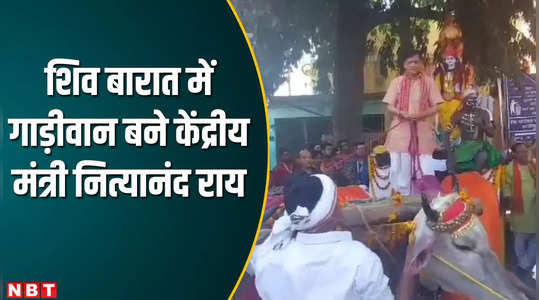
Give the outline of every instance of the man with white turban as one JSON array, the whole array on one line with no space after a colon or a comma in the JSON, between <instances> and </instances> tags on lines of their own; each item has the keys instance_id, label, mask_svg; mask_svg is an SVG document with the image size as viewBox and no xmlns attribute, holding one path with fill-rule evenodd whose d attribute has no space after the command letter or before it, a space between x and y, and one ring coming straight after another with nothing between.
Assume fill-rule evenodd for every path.
<instances>
[{"instance_id":1,"label":"man with white turban","mask_svg":"<svg viewBox=\"0 0 539 300\"><path fill-rule=\"evenodd\" d=\"M379 257L362 243L353 240L350 231L335 231L336 223L335 219L339 212L336 197L337 192L335 183L325 174L295 176L284 189L285 209L284 215L276 221L269 237L255 248L248 267L248 272L255 277L255 284L261 299L268 300L364 299L388 300L394 299L388 284L388 279L384 274Z\"/></svg>"}]
</instances>

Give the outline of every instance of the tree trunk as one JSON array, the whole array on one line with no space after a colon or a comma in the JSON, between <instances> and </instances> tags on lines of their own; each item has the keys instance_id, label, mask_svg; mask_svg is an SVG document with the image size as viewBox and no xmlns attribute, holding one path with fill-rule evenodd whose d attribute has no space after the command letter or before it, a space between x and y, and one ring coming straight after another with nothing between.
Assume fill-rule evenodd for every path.
<instances>
[{"instance_id":1,"label":"tree trunk","mask_svg":"<svg viewBox=\"0 0 539 300\"><path fill-rule=\"evenodd\" d=\"M357 14L363 4L361 1L348 0L340 0L339 7L336 48L335 69L335 96L333 110L333 121L334 133L336 140L346 138L352 141L358 140L361 136L362 130L362 107L361 96L363 92L364 82L364 76L363 69L366 53L366 40L368 32L368 28L364 24L366 14Z\"/></svg>"},{"instance_id":2,"label":"tree trunk","mask_svg":"<svg viewBox=\"0 0 539 300\"><path fill-rule=\"evenodd\" d=\"M398 53L398 64L402 70L405 57L402 56L407 53L413 49L412 41L411 26L411 21L410 17L411 13L411 4L410 0L402 0L398 2L399 6L398 9L399 13L398 22L398 31L400 42L400 47Z\"/></svg>"}]
</instances>

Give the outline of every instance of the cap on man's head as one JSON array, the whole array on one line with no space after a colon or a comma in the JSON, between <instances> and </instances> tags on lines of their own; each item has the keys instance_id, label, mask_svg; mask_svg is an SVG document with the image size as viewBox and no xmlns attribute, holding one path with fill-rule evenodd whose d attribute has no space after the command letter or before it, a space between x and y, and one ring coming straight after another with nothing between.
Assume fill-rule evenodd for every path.
<instances>
[{"instance_id":1,"label":"cap on man's head","mask_svg":"<svg viewBox=\"0 0 539 300\"><path fill-rule=\"evenodd\" d=\"M373 148L373 153L377 155L379 154L383 154L387 152L387 150L384 145L380 145Z\"/></svg>"}]
</instances>

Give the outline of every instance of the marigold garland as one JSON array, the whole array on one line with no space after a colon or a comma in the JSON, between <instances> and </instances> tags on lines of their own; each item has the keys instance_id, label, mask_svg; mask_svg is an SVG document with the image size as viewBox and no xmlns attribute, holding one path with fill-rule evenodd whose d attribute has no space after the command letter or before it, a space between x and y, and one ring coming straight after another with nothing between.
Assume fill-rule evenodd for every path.
<instances>
[{"instance_id":1,"label":"marigold garland","mask_svg":"<svg viewBox=\"0 0 539 300\"><path fill-rule=\"evenodd\" d=\"M394 205L398 208L402 205L403 199L402 193L398 192L394 195L393 199L394 203Z\"/></svg>"},{"instance_id":2,"label":"marigold garland","mask_svg":"<svg viewBox=\"0 0 539 300\"><path fill-rule=\"evenodd\" d=\"M398 221L398 215L397 213L399 209L402 205L403 199L403 197L401 193L397 192L392 197L393 202L394 206L394 210L393 213L390 214L388 220L389 223L393 223Z\"/></svg>"},{"instance_id":3,"label":"marigold garland","mask_svg":"<svg viewBox=\"0 0 539 300\"><path fill-rule=\"evenodd\" d=\"M505 168L502 166L498 166L496 170L494 181L494 185L495 185L497 191L501 190L500 189L503 185L505 181Z\"/></svg>"},{"instance_id":4,"label":"marigold garland","mask_svg":"<svg viewBox=\"0 0 539 300\"><path fill-rule=\"evenodd\" d=\"M460 191L459 196L465 203L469 205L473 212L475 205L470 197L466 192L462 191Z\"/></svg>"},{"instance_id":5,"label":"marigold garland","mask_svg":"<svg viewBox=\"0 0 539 300\"><path fill-rule=\"evenodd\" d=\"M415 242L415 232L417 225L415 222L416 221L410 221L406 223L406 232L408 232L409 244L409 245L413 245Z\"/></svg>"},{"instance_id":6,"label":"marigold garland","mask_svg":"<svg viewBox=\"0 0 539 300\"><path fill-rule=\"evenodd\" d=\"M375 172L374 174L375 170L374 158L371 154L368 158L368 165L369 179L371 182L374 180Z\"/></svg>"},{"instance_id":7,"label":"marigold garland","mask_svg":"<svg viewBox=\"0 0 539 300\"><path fill-rule=\"evenodd\" d=\"M394 250L397 245L406 240L412 246L415 242L415 235L416 225L415 221L409 221L405 222L399 222L390 224L386 224L374 225L367 235L367 244L369 248L373 249L382 248L382 250L385 244L390 249ZM378 239L379 237L383 237L382 240Z\"/></svg>"},{"instance_id":8,"label":"marigold garland","mask_svg":"<svg viewBox=\"0 0 539 300\"><path fill-rule=\"evenodd\" d=\"M506 178L506 169L502 164L489 172L487 178L485 178L488 182L494 185L497 190L498 190L505 184Z\"/></svg>"},{"instance_id":9,"label":"marigold garland","mask_svg":"<svg viewBox=\"0 0 539 300\"><path fill-rule=\"evenodd\" d=\"M374 180L374 158L371 154L368 158L368 168L369 180L371 187ZM374 187L370 190L372 191L372 196L374 200L377 200L377 198Z\"/></svg>"}]
</instances>

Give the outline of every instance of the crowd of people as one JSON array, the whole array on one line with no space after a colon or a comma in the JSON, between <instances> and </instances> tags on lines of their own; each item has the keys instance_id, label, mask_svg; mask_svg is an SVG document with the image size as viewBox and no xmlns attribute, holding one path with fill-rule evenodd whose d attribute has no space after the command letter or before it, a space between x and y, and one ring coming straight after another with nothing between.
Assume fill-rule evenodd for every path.
<instances>
[{"instance_id":1,"label":"crowd of people","mask_svg":"<svg viewBox=\"0 0 539 300\"><path fill-rule=\"evenodd\" d=\"M471 171L482 172L502 165L506 175L501 192L500 207L511 212L508 217L514 237L513 245L509 245L515 254L516 264L513 270L522 281L532 284L532 272L536 258L535 146L520 142L514 143L510 150L497 149L487 140L495 133L495 125L490 115L477 106L478 90L474 87L462 91L462 107L448 118L451 122L437 133L433 121L444 101L433 79L423 73L424 63L419 53L410 53L404 61L404 74L393 80L383 100L393 117L383 145L368 145L360 141L352 143L344 138L335 144L326 140L311 147L305 147L295 154L284 148L279 149L279 163L271 172L269 189L280 188L284 198L284 215L275 221L269 238L255 249L249 267L250 272L255 278L258 295L264 299L394 299L378 256L358 241L353 241L349 232L337 231L335 217L339 210L336 200L338 186L358 185L367 191L370 184L369 157L373 149L382 147L390 158L390 188L406 197L413 193L412 183L426 175L436 175L429 167L435 159L444 161L445 169L435 173L441 182L445 176ZM416 299L417 276L412 275L404 268L397 299ZM454 143L450 139L455 129L459 131L460 143Z\"/></svg>"},{"instance_id":2,"label":"crowd of people","mask_svg":"<svg viewBox=\"0 0 539 300\"><path fill-rule=\"evenodd\" d=\"M320 143L310 147L303 147L297 154L293 155L288 149L284 148L279 149L279 164L271 171L269 186L272 187L284 186L294 175L303 174L317 174L322 173L331 177L338 186L357 185L369 186L367 158L369 153L367 145L362 142L356 142L352 144L344 138L335 145L329 142Z\"/></svg>"}]
</instances>

